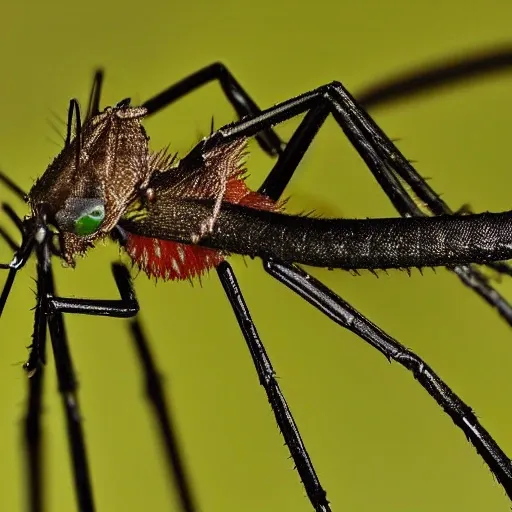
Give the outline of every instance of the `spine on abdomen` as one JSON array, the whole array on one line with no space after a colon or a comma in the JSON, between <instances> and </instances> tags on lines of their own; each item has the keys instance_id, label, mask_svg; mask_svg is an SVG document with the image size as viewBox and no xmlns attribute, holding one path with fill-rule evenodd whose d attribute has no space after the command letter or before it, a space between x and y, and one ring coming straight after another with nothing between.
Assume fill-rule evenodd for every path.
<instances>
[{"instance_id":1,"label":"spine on abdomen","mask_svg":"<svg viewBox=\"0 0 512 512\"><path fill-rule=\"evenodd\" d=\"M212 236L206 243L234 253L277 258L285 261L323 267L351 269L376 269L473 264L512 259L512 212L494 214L489 213L467 216L447 216L358 220L297 217L270 212L245 212L234 207L224 211L218 220Z\"/></svg>"}]
</instances>

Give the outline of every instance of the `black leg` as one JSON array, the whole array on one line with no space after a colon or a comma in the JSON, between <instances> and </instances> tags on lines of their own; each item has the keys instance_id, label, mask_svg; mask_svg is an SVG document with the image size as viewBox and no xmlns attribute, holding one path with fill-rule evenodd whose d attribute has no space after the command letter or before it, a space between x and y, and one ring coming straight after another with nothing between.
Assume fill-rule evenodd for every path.
<instances>
[{"instance_id":1,"label":"black leg","mask_svg":"<svg viewBox=\"0 0 512 512\"><path fill-rule=\"evenodd\" d=\"M504 47L489 50L480 54L458 57L442 63L424 67L420 70L395 77L358 95L361 104L367 108L374 107L398 98L431 91L454 84L461 81L482 77L490 74L512 69L512 47ZM144 103L151 115L208 82L218 80L228 100L234 107L239 117L257 117L261 112L256 103L222 63L214 63L185 78ZM310 129L316 124L320 126L322 122L318 106L316 113L302 127L304 131L301 137L289 142L283 155L284 144L268 124L262 125L262 132L256 135L259 145L270 155L280 155L279 160L260 190L274 199L281 194L310 142L304 143L308 136L314 137L316 131ZM499 312L508 323L512 325L512 308L508 302L488 284L486 278L477 270L469 267L453 269L465 285L470 287ZM396 173L407 182L426 204L433 214L451 213L450 209L416 172L403 156L397 164L404 169L403 174L397 168ZM405 190L390 181L390 176L383 174L378 180L385 192L402 215L419 215L423 213L409 197ZM495 271L510 273L509 266L490 265ZM269 183L273 181L275 173L281 175L280 184L274 183L275 190L269 188ZM393 145L388 156L394 156L397 151ZM383 181L387 181L388 187L384 186ZM380 138L387 138L380 132ZM305 127L309 124L309 134ZM396 193L403 198L398 199Z\"/></svg>"},{"instance_id":2,"label":"black leg","mask_svg":"<svg viewBox=\"0 0 512 512\"><path fill-rule=\"evenodd\" d=\"M250 115L254 115L260 112L259 108L251 97L222 63L217 62L205 67L181 80L142 104L142 106L148 109L148 115L152 115L193 91L212 81L218 81L226 97L234 108L240 118ZM261 148L268 154L272 156L280 154L283 143L277 135L270 127L256 135L256 139Z\"/></svg>"},{"instance_id":3,"label":"black leg","mask_svg":"<svg viewBox=\"0 0 512 512\"><path fill-rule=\"evenodd\" d=\"M49 328L57 374L58 383L66 418L68 437L71 455L78 509L81 512L94 512L95 508L85 442L81 420L81 415L77 393L78 386L68 344L62 313L54 310L50 311L48 300L54 295L54 283L51 265L51 253L47 239L37 246L38 300L42 302L42 309ZM34 347L37 347L37 354L41 353L41 339L34 341ZM37 369L27 367L28 372Z\"/></svg>"},{"instance_id":4,"label":"black leg","mask_svg":"<svg viewBox=\"0 0 512 512\"><path fill-rule=\"evenodd\" d=\"M404 180L427 206L434 215L449 214L454 213L449 208L419 175L391 141L365 112L357 106L350 94L336 81L272 107L255 116L228 125L218 130L196 147L199 152L209 151L215 146L230 142L244 136L248 137L270 126L281 123L302 113L308 112L260 189L262 193L274 199L278 198L291 178L302 157L329 113L333 115L399 213L404 216L419 216L424 214L415 201L406 191L400 180ZM504 297L491 287L480 272L470 267L456 267L451 269L457 274L464 284L472 289L499 312L498 313L512 326L512 307ZM191 158L197 157L193 150Z\"/></svg>"},{"instance_id":5,"label":"black leg","mask_svg":"<svg viewBox=\"0 0 512 512\"><path fill-rule=\"evenodd\" d=\"M32 252L34 245L34 238L30 229L25 226L22 226L22 242L20 247L16 250L12 260L9 264L0 264L0 269L9 269L8 276L4 284L0 298L0 316L1 316L17 273L25 264L28 260Z\"/></svg>"},{"instance_id":6,"label":"black leg","mask_svg":"<svg viewBox=\"0 0 512 512\"><path fill-rule=\"evenodd\" d=\"M27 411L24 420L24 436L23 445L25 449L25 460L28 490L27 497L27 509L31 512L44 512L45 492L43 462L43 445L41 420L42 416L42 404L44 377L45 371L44 365L38 362L45 360L46 340L46 320L43 305L41 289L38 280L37 302L34 319L33 344L38 347L37 356L38 366L27 381L28 389Z\"/></svg>"},{"instance_id":7,"label":"black leg","mask_svg":"<svg viewBox=\"0 0 512 512\"><path fill-rule=\"evenodd\" d=\"M330 112L335 116L338 122L355 146L399 211L404 215L420 215L421 211L403 188L396 175L392 171L397 163L405 163L412 168L396 149L392 152L389 148L375 147L383 142L393 147L391 141L379 130L365 113L357 108L348 94L339 84L334 83L286 102L264 112L254 118L237 122L220 129L204 146L220 144L242 136L250 135L262 128L284 120L303 111L308 112L260 189L262 193L277 200L284 189L309 145ZM319 282L304 272L291 268L291 277L273 270L279 265L267 260L264 267L275 277L289 286L302 297L311 302L332 319L348 328L353 318L359 319L352 327L356 333L381 350L388 347L387 357L395 356L396 360L411 370L420 382L449 414L457 425L463 430L512 498L512 468L509 460L472 413L422 361L372 325L339 297ZM509 305L486 283L485 279L468 267L460 267L453 270L493 306L500 308L506 313L512 311ZM374 330L372 339L367 337L368 325ZM508 321L512 320L512 315L504 314ZM434 201L441 201L434 193ZM333 316L333 311L338 311L338 317ZM308 287L306 291L297 283ZM367 145L370 153L365 153Z\"/></svg>"},{"instance_id":8,"label":"black leg","mask_svg":"<svg viewBox=\"0 0 512 512\"><path fill-rule=\"evenodd\" d=\"M4 284L0 298L0 316L1 316L17 273L24 265L30 256L33 248L33 238L29 230L29 224L24 224L11 206L2 202L2 209L19 229L22 235L22 242L20 247L2 230L0 234L9 245L13 249L15 253L13 258L9 264L0 264L0 269L9 269L8 276ZM0 182L2 183L22 200L26 201L26 194L18 185L3 173L0 171Z\"/></svg>"},{"instance_id":9,"label":"black leg","mask_svg":"<svg viewBox=\"0 0 512 512\"><path fill-rule=\"evenodd\" d=\"M44 256L48 268L44 275L38 275L38 283L44 283L45 297L44 306L48 316L51 337L55 355L60 391L62 393L68 422L68 431L75 475L75 486L77 491L80 512L94 510L91 488L77 396L77 383L65 334L62 313L69 313L116 317L130 317L135 315L139 309L128 271L124 265L112 264L114 277L121 296L121 300L93 300L55 297L49 260L51 251L48 240L44 245ZM160 383L158 372L141 328L137 321L133 321L131 325L132 336L143 367L148 397L153 405L156 419L161 431L171 474L176 483L180 497L183 512L195 512L196 510L171 420ZM38 356L42 352L41 337L34 343L29 360L26 365L28 371L36 376L41 365Z\"/></svg>"},{"instance_id":10,"label":"black leg","mask_svg":"<svg viewBox=\"0 0 512 512\"><path fill-rule=\"evenodd\" d=\"M354 333L382 353L389 361L394 360L412 372L414 377L436 401L464 433L504 488L508 496L512 499L512 462L480 423L473 412L423 360L378 328L351 306L317 280L299 268L290 264L267 261L264 266L267 272L310 303L335 322Z\"/></svg>"},{"instance_id":11,"label":"black leg","mask_svg":"<svg viewBox=\"0 0 512 512\"><path fill-rule=\"evenodd\" d=\"M252 357L261 384L264 388L273 411L278 425L289 450L307 494L315 510L319 512L326 512L330 511L325 491L322 487L287 403L275 377L275 372L257 332L256 327L251 317L231 266L226 262L222 262L217 268L217 272L234 312Z\"/></svg>"},{"instance_id":12,"label":"black leg","mask_svg":"<svg viewBox=\"0 0 512 512\"><path fill-rule=\"evenodd\" d=\"M53 277L50 260L50 232L45 232L45 238L36 246L37 260L37 302L34 318L34 328L30 353L25 369L30 377L28 383L29 391L26 414L24 420L24 439L26 471L29 491L28 496L28 511L39 512L44 509L43 450L41 421L46 343L46 329L48 324L54 352L59 386L65 412L72 459L79 512L91 512L95 510L89 474L88 465L77 394L77 385L67 342L62 313L49 311L49 301L54 292ZM29 229L9 207L7 212L11 218L22 231L23 240L21 248L15 247L16 254L0 299L0 312L4 304L17 271L28 258L33 247L33 239L29 234ZM26 242L32 238L31 244Z\"/></svg>"},{"instance_id":13,"label":"black leg","mask_svg":"<svg viewBox=\"0 0 512 512\"><path fill-rule=\"evenodd\" d=\"M146 390L149 400L153 404L155 417L160 429L164 443L171 476L175 481L180 497L183 512L195 512L197 509L194 504L192 493L179 450L174 427L167 406L157 370L148 345L139 323L135 319L131 324L132 335L144 372L146 383ZM52 318L63 313L69 313L116 317L133 317L138 311L139 307L127 268L120 264L113 264L113 274L121 296L121 300L102 300L65 298L55 297L53 292L49 295L47 306ZM72 383L68 386L73 390L74 377L68 354L64 354L65 366L69 367L67 382Z\"/></svg>"},{"instance_id":14,"label":"black leg","mask_svg":"<svg viewBox=\"0 0 512 512\"><path fill-rule=\"evenodd\" d=\"M112 264L114 277L121 297L121 300L84 299L57 297L53 296L49 300L48 305L51 312L56 312L93 315L98 316L121 317L132 317L137 314L139 307L127 268L123 265L119 264Z\"/></svg>"},{"instance_id":15,"label":"black leg","mask_svg":"<svg viewBox=\"0 0 512 512\"><path fill-rule=\"evenodd\" d=\"M171 413L165 399L165 394L161 384L161 378L157 369L147 341L141 326L137 319L130 321L130 329L137 353L142 365L147 398L153 407L153 412L160 430L166 453L170 476L175 482L179 497L182 512L196 512L197 508L194 500L189 478L186 471Z\"/></svg>"},{"instance_id":16,"label":"black leg","mask_svg":"<svg viewBox=\"0 0 512 512\"><path fill-rule=\"evenodd\" d=\"M441 88L456 85L457 83L488 76L495 73L512 70L512 47L506 46L490 49L478 54L461 55L433 65L423 65L416 70L393 77L367 89L356 95L359 104L367 109L376 108L388 103L417 95L435 91ZM235 78L232 72L222 63L216 62L189 75L148 100L142 105L148 109L148 115L152 115L204 85L214 81L218 81L226 97L237 113L239 118L256 115L262 111L251 96ZM271 156L278 156L286 145L271 128L265 128L263 132L256 136L260 147ZM95 81L100 89L102 78L96 79L102 73L97 71Z\"/></svg>"},{"instance_id":17,"label":"black leg","mask_svg":"<svg viewBox=\"0 0 512 512\"><path fill-rule=\"evenodd\" d=\"M500 47L495 47L475 54L456 56L449 58L442 62L436 62L430 65L423 65L417 69L398 75L367 88L355 95L358 101L365 109L377 108L384 105L410 99L419 95L430 93L461 83L466 84L473 80L500 73L512 71L512 46L508 45Z\"/></svg>"},{"instance_id":18,"label":"black leg","mask_svg":"<svg viewBox=\"0 0 512 512\"><path fill-rule=\"evenodd\" d=\"M43 451L41 417L44 376L44 365L39 365L37 372L33 373L27 381L28 389L28 396L26 413L23 420L23 436L22 443L25 453L25 470L28 489L26 507L29 512L43 512L45 499L44 489ZM36 361L45 360L46 340L46 321L43 309L42 297L38 282L37 303L34 318L34 327L32 336L33 344L39 347ZM9 245L13 251L19 251L19 246L1 229L0 235Z\"/></svg>"}]
</instances>

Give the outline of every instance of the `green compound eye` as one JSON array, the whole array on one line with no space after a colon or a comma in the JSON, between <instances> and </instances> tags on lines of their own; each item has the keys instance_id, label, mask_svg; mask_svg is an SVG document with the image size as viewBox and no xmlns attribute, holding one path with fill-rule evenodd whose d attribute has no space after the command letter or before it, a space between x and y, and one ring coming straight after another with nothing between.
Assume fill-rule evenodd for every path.
<instances>
[{"instance_id":1,"label":"green compound eye","mask_svg":"<svg viewBox=\"0 0 512 512\"><path fill-rule=\"evenodd\" d=\"M65 232L71 232L81 236L86 236L94 234L98 230L105 218L105 202L99 198L91 198L69 197L66 201L62 209L55 214L55 220L59 229Z\"/></svg>"},{"instance_id":2,"label":"green compound eye","mask_svg":"<svg viewBox=\"0 0 512 512\"><path fill-rule=\"evenodd\" d=\"M81 236L86 236L96 232L103 221L105 216L105 211L103 205L97 205L91 211L85 212L75 221L74 226L74 232Z\"/></svg>"}]
</instances>

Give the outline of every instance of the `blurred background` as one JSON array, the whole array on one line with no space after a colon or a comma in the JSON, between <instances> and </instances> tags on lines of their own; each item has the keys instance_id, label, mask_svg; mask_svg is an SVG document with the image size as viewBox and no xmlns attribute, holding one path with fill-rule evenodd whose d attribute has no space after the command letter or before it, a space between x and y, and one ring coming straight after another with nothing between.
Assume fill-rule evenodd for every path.
<instances>
[{"instance_id":1,"label":"blurred background","mask_svg":"<svg viewBox=\"0 0 512 512\"><path fill-rule=\"evenodd\" d=\"M80 3L51 0L43 2L11 2L3 7L0 37L0 167L27 190L61 149L67 105L71 96L86 102L94 68L106 68L103 106L130 96L135 105L197 69L220 59L264 108L332 80L341 80L353 94L399 72L512 42L510 31L512 4L505 0L412 2L404 0L344 2L261 2L89 1ZM463 435L409 374L334 324L264 273L260 262L234 257L231 261L334 511L508 511L511 503ZM145 323L176 420L192 483L201 511L310 511L310 506L279 433L233 315L214 272L200 283L154 283L141 274L134 279ZM392 335L421 355L472 407L506 452L511 453L512 332L496 315L446 271L381 274L378 280L368 272L357 278L341 271L312 272ZM66 317L68 333L81 387L80 396L98 511L179 510L169 483L157 434L145 400L139 367L124 320ZM495 76L372 111L378 122L455 210L468 201L476 211L510 209L509 121L512 110L512 72ZM35 270L32 261L19 276L0 323L0 510L24 511L26 495L20 443L27 384L21 367L31 338ZM325 215L355 217L394 216L393 209L334 122L328 120L288 190L290 212L315 209ZM217 127L234 119L234 113L216 85L210 85L146 122L153 149L167 145L183 154L208 132L212 115ZM46 480L48 512L76 511L62 414L51 357L48 362L44 415L47 455ZM109 263L120 259L117 246L99 246L72 270L55 265L59 293L80 297L116 297ZM249 184L259 186L272 164L255 144L251 145ZM25 207L3 188L0 195L25 215ZM291 121L277 131L286 139L298 123ZM499 288L512 299L512 285L505 281ZM1 261L12 257L5 245L0 246Z\"/></svg>"}]
</instances>

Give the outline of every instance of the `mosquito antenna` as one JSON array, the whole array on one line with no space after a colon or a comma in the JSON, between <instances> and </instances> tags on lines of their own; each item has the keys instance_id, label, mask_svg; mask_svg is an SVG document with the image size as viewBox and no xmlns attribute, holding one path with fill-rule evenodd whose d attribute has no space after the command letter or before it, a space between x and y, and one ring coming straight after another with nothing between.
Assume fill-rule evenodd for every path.
<instances>
[{"instance_id":1,"label":"mosquito antenna","mask_svg":"<svg viewBox=\"0 0 512 512\"><path fill-rule=\"evenodd\" d=\"M73 122L74 104L76 100L71 98L68 109L67 124L66 133L65 146L69 146L69 145L71 141L73 128Z\"/></svg>"},{"instance_id":2,"label":"mosquito antenna","mask_svg":"<svg viewBox=\"0 0 512 512\"><path fill-rule=\"evenodd\" d=\"M81 125L80 108L77 99L72 99L69 104L67 124L67 132L66 137L65 146L70 146L71 140L73 133L73 118L75 118L75 127L76 149L76 167L78 170L79 164L80 155L81 147Z\"/></svg>"},{"instance_id":3,"label":"mosquito antenna","mask_svg":"<svg viewBox=\"0 0 512 512\"><path fill-rule=\"evenodd\" d=\"M85 119L86 122L92 117L98 114L100 107L100 100L103 82L104 77L104 73L102 69L97 69L94 75L93 81L89 98L87 112Z\"/></svg>"}]
</instances>

